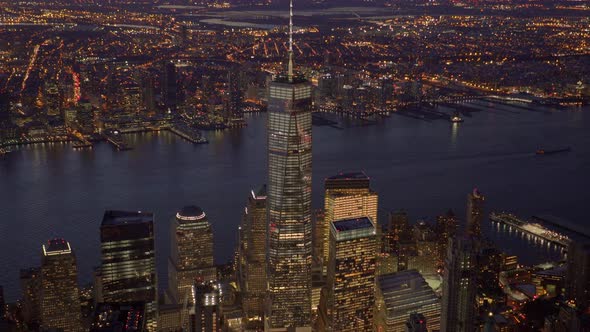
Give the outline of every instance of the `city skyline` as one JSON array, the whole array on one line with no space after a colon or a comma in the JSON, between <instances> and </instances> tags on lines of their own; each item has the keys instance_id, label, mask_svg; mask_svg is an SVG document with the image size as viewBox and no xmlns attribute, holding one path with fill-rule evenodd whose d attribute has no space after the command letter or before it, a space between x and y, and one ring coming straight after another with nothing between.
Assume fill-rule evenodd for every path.
<instances>
[{"instance_id":1,"label":"city skyline","mask_svg":"<svg viewBox=\"0 0 590 332\"><path fill-rule=\"evenodd\" d=\"M35 8L28 4L0 9L0 74L0 169L7 171L7 188L21 185L4 198L9 211L21 207L24 217L39 208L52 209L42 227L29 227L30 221L7 217L7 244L19 239L6 259L9 276L19 269L20 297L13 300L16 284L0 279L0 329L13 332L52 330L102 332L125 330L154 332L228 332L435 331L444 332L503 331L586 332L590 322L590 236L575 212L583 206L584 157L590 142L586 127L590 90L585 78L590 50L584 5L489 2L435 1L424 3L383 2L345 8L326 3L299 4L295 13L293 1L246 3L240 1L151 6L138 2L66 4L58 0ZM30 262L26 253L38 234L51 238L43 244L40 264ZM73 210L105 212L102 217L65 223ZM44 203L52 199L69 203L67 209ZM57 149L72 151L44 159Z\"/></svg>"}]
</instances>

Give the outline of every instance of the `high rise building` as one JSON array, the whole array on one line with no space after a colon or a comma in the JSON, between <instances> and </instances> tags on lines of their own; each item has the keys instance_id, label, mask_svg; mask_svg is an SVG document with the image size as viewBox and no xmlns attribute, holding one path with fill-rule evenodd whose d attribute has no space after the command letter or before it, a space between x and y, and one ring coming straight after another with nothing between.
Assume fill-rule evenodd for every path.
<instances>
[{"instance_id":1,"label":"high rise building","mask_svg":"<svg viewBox=\"0 0 590 332\"><path fill-rule=\"evenodd\" d=\"M257 191L252 190L249 196L244 212L241 230L244 234L242 279L241 286L243 294L243 300L242 304L244 312L247 318L253 320L261 320L264 314L264 301L266 290L266 233L267 219L266 214L267 192L265 184Z\"/></svg>"},{"instance_id":2,"label":"high rise building","mask_svg":"<svg viewBox=\"0 0 590 332\"><path fill-rule=\"evenodd\" d=\"M441 332L473 332L474 326L476 315L477 270L475 244L471 238L467 237L458 237L450 239L445 265L443 283L443 298L441 328Z\"/></svg>"},{"instance_id":3,"label":"high rise building","mask_svg":"<svg viewBox=\"0 0 590 332\"><path fill-rule=\"evenodd\" d=\"M218 284L211 281L201 282L197 281L194 286L193 290L194 316L194 332L217 332L221 331L221 317L220 288Z\"/></svg>"},{"instance_id":4,"label":"high rise building","mask_svg":"<svg viewBox=\"0 0 590 332\"><path fill-rule=\"evenodd\" d=\"M41 268L30 268L20 270L20 281L22 293L22 310L24 322L32 329L39 325L40 315L40 306L39 299L41 287Z\"/></svg>"},{"instance_id":5,"label":"high rise building","mask_svg":"<svg viewBox=\"0 0 590 332\"><path fill-rule=\"evenodd\" d=\"M590 307L590 238L586 239L576 239L572 241L568 247L566 283L566 297L574 301L577 306L582 309Z\"/></svg>"},{"instance_id":6,"label":"high rise building","mask_svg":"<svg viewBox=\"0 0 590 332\"><path fill-rule=\"evenodd\" d=\"M448 242L450 238L455 236L457 229L458 225L458 221L453 211L450 210L444 215L437 216L436 221L436 227L435 227L438 239L438 257L439 263L443 263L446 257L447 252L447 248Z\"/></svg>"},{"instance_id":7,"label":"high rise building","mask_svg":"<svg viewBox=\"0 0 590 332\"><path fill-rule=\"evenodd\" d=\"M290 25L289 69L286 75L279 75L269 84L268 121L268 195L267 201L268 217L268 259L267 263L268 281L268 292L267 311L265 317L265 324L268 330L281 329L288 327L309 327L311 322L311 282L312 236L311 209L312 157L311 86L301 75L295 75L293 71L292 30L292 4L291 2Z\"/></svg>"},{"instance_id":8,"label":"high rise building","mask_svg":"<svg viewBox=\"0 0 590 332\"><path fill-rule=\"evenodd\" d=\"M426 319L428 329L432 331L439 330L440 325L441 305L439 298L420 273L415 270L406 270L396 273L379 276L376 283L375 326L375 331L400 332L404 332L406 327L406 323L411 314L418 312L422 314Z\"/></svg>"},{"instance_id":9,"label":"high rise building","mask_svg":"<svg viewBox=\"0 0 590 332\"><path fill-rule=\"evenodd\" d=\"M154 213L144 212L116 211L106 211L101 224L101 279L103 300L108 303L140 302L145 303L145 318L148 331L155 331L157 323L157 275L155 263L154 227Z\"/></svg>"},{"instance_id":10,"label":"high rise building","mask_svg":"<svg viewBox=\"0 0 590 332\"><path fill-rule=\"evenodd\" d=\"M386 251L397 254L399 253L399 244L401 241L406 242L411 241L411 235L412 235L408 217L407 212L403 210L399 210L397 211L392 211L388 214L388 218L386 240Z\"/></svg>"},{"instance_id":11,"label":"high rise building","mask_svg":"<svg viewBox=\"0 0 590 332\"><path fill-rule=\"evenodd\" d=\"M168 260L169 284L169 288L168 293L171 298L173 303L184 303L191 300L190 294L196 278L200 278L203 280L217 280L216 269L214 265L213 250L213 235L210 223L204 211L200 208L196 206L186 206L177 212L171 223L171 253Z\"/></svg>"},{"instance_id":12,"label":"high rise building","mask_svg":"<svg viewBox=\"0 0 590 332\"><path fill-rule=\"evenodd\" d=\"M327 295L326 307L321 314L322 319L327 321L322 324L328 331L372 331L375 287L375 264L377 249L377 234L375 225L369 217L364 217L353 219L344 219L331 222L330 237L330 254L328 266L327 288L326 297Z\"/></svg>"},{"instance_id":13,"label":"high rise building","mask_svg":"<svg viewBox=\"0 0 590 332\"><path fill-rule=\"evenodd\" d=\"M174 111L177 106L177 71L175 63L170 61L166 61L164 65L164 70L162 82L161 86L162 88L162 98L165 106L167 110Z\"/></svg>"},{"instance_id":14,"label":"high rise building","mask_svg":"<svg viewBox=\"0 0 590 332\"><path fill-rule=\"evenodd\" d=\"M427 321L425 317L420 313L412 313L406 323L406 332L428 332L427 327Z\"/></svg>"},{"instance_id":15,"label":"high rise building","mask_svg":"<svg viewBox=\"0 0 590 332\"><path fill-rule=\"evenodd\" d=\"M240 85L240 70L237 66L233 66L229 68L227 76L227 84L226 107L226 116L227 120L234 121L243 119L242 100L242 91Z\"/></svg>"},{"instance_id":16,"label":"high rise building","mask_svg":"<svg viewBox=\"0 0 590 332\"><path fill-rule=\"evenodd\" d=\"M40 295L40 306L41 330L54 329L59 329L65 332L81 331L81 310L79 294L79 290L77 282L77 270L76 259L69 243L62 239L52 239L42 246L41 284Z\"/></svg>"},{"instance_id":17,"label":"high rise building","mask_svg":"<svg viewBox=\"0 0 590 332\"><path fill-rule=\"evenodd\" d=\"M424 221L419 221L413 228L413 236L415 240L415 250L414 255L408 258L408 262L407 269L416 269L423 275L435 275L437 272L437 262L438 248L436 238L434 231L430 225Z\"/></svg>"},{"instance_id":18,"label":"high rise building","mask_svg":"<svg viewBox=\"0 0 590 332\"><path fill-rule=\"evenodd\" d=\"M351 173L341 173L325 180L325 216L323 221L324 225L324 265L328 264L330 246L329 245L331 223L336 220L357 218L366 216L370 217L375 224L376 229L378 229L377 220L378 195L370 189L370 178L363 172L353 172Z\"/></svg>"},{"instance_id":19,"label":"high rise building","mask_svg":"<svg viewBox=\"0 0 590 332\"><path fill-rule=\"evenodd\" d=\"M481 237L481 225L484 218L484 211L485 197L480 193L478 189L474 189L471 193L468 194L467 201L466 231L469 236L477 237Z\"/></svg>"}]
</instances>

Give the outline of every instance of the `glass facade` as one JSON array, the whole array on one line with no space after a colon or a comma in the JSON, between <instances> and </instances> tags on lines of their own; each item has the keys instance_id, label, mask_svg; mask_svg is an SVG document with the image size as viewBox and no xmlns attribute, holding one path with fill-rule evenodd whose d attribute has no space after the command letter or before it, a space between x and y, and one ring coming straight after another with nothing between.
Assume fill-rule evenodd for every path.
<instances>
[{"instance_id":1,"label":"glass facade","mask_svg":"<svg viewBox=\"0 0 590 332\"><path fill-rule=\"evenodd\" d=\"M443 283L443 294L441 328L441 332L466 332L474 330L474 324L476 316L476 296L477 288L476 279L477 275L476 256L474 242L469 238L457 237L459 238L452 238L449 242L447 260L446 258Z\"/></svg>"},{"instance_id":2,"label":"glass facade","mask_svg":"<svg viewBox=\"0 0 590 332\"><path fill-rule=\"evenodd\" d=\"M242 242L242 257L240 265L241 285L243 293L243 307L245 315L249 319L262 319L264 312L264 300L266 292L266 228L267 224L266 209L267 191L265 185L256 193L252 190L244 213L241 234L243 235Z\"/></svg>"},{"instance_id":3,"label":"glass facade","mask_svg":"<svg viewBox=\"0 0 590 332\"><path fill-rule=\"evenodd\" d=\"M193 206L187 206L177 213L171 224L171 254L169 260L169 292L176 303L184 303L185 299L190 302L190 293L196 278L200 278L203 280L216 280L216 269L214 265L213 250L213 235L211 226L205 213L199 207Z\"/></svg>"},{"instance_id":4,"label":"glass facade","mask_svg":"<svg viewBox=\"0 0 590 332\"><path fill-rule=\"evenodd\" d=\"M332 331L372 331L375 282L377 243L377 233L373 221L368 217L354 219L348 219L331 222L330 239L330 252L327 281L328 289L328 308L327 313L328 319L327 328Z\"/></svg>"},{"instance_id":5,"label":"glass facade","mask_svg":"<svg viewBox=\"0 0 590 332\"><path fill-rule=\"evenodd\" d=\"M267 255L268 293L266 324L268 328L276 328L310 326L311 314L311 273L312 235L311 212L312 121L311 108L311 86L305 81L298 79L294 82L273 81L270 85L270 96L268 110L268 192L267 205L268 227L267 231L268 251Z\"/></svg>"},{"instance_id":6,"label":"glass facade","mask_svg":"<svg viewBox=\"0 0 590 332\"><path fill-rule=\"evenodd\" d=\"M406 323L411 313L421 313L425 318L428 331L438 331L440 327L441 303L435 292L428 284L420 273L415 270L406 270L400 272L378 276L377 281L375 311L376 315L375 320L375 331L400 332L406 332Z\"/></svg>"},{"instance_id":7,"label":"glass facade","mask_svg":"<svg viewBox=\"0 0 590 332\"><path fill-rule=\"evenodd\" d=\"M363 173L351 173L335 176L327 179L325 185L325 201L324 230L323 262L326 266L329 256L329 248L330 225L332 221L368 216L375 223L377 229L377 217L378 195L369 188L369 178Z\"/></svg>"},{"instance_id":8,"label":"glass facade","mask_svg":"<svg viewBox=\"0 0 590 332\"><path fill-rule=\"evenodd\" d=\"M101 268L103 289L102 291L104 302L144 302L147 325L148 331L155 331L157 323L157 278L155 262L154 229L153 225L154 219L153 213L117 211L106 211L101 226L101 247L102 261Z\"/></svg>"},{"instance_id":9,"label":"glass facade","mask_svg":"<svg viewBox=\"0 0 590 332\"><path fill-rule=\"evenodd\" d=\"M62 239L55 239L42 246L43 250L41 273L41 287L40 298L41 328L44 330L54 329L68 332L81 331L81 311L78 286L77 281L77 268L75 256L71 249L70 244Z\"/></svg>"}]
</instances>

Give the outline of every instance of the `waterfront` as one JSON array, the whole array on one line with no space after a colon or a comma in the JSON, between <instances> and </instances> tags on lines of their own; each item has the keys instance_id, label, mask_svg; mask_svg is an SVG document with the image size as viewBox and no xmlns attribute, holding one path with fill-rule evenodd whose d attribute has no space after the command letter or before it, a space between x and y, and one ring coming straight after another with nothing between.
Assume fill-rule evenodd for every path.
<instances>
[{"instance_id":1,"label":"waterfront","mask_svg":"<svg viewBox=\"0 0 590 332\"><path fill-rule=\"evenodd\" d=\"M118 153L107 143L99 143L91 150L74 151L69 144L46 144L25 146L0 159L0 284L4 285L8 300L18 297L18 269L39 264L42 241L58 236L69 240L77 254L81 280L85 284L91 280L92 267L99 264L99 226L105 209L134 209L154 212L156 216L157 261L161 286L166 280L166 260L169 250L169 221L183 205L194 204L201 206L209 216L214 228L216 260L221 263L232 257L237 238L237 228L249 190L263 183L266 177L266 157L265 114L248 118L248 127L224 132L208 132L209 145L194 145L167 132L135 134L125 137L135 149ZM465 119L464 123L454 125L444 121L424 121L394 114L382 123L370 126L347 126L342 130L326 127L314 127L313 166L313 207L322 207L322 179L341 170L364 169L371 178L373 187L378 191L381 210L380 222L385 222L384 213L389 209L406 208L412 218L432 219L452 207L463 220L467 193L476 185L487 197L487 210L508 210L525 217L535 214L552 214L576 221L587 222L583 190L589 184L587 172L590 165L590 117L586 110L539 112L497 105ZM534 151L540 147L552 148L571 145L572 152L548 156L536 156ZM520 254L520 248L507 242L504 246ZM487 222L483 227L490 232L491 226Z\"/></svg>"}]
</instances>

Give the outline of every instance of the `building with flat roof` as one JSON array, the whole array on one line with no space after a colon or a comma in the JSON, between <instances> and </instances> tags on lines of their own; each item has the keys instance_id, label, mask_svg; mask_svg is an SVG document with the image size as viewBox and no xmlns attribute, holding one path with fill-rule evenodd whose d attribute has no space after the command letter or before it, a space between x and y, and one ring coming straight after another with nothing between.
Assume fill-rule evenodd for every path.
<instances>
[{"instance_id":1,"label":"building with flat roof","mask_svg":"<svg viewBox=\"0 0 590 332\"><path fill-rule=\"evenodd\" d=\"M406 332L406 323L412 313L420 312L425 318L428 330L434 331L440 329L441 304L440 300L433 290L419 272L415 270L406 270L395 273L379 276L376 283L375 324L375 330L391 332Z\"/></svg>"},{"instance_id":2,"label":"building with flat roof","mask_svg":"<svg viewBox=\"0 0 590 332\"><path fill-rule=\"evenodd\" d=\"M171 249L168 261L169 285L168 293L172 299L172 303L183 303L192 299L191 292L195 279L200 278L203 280L213 280L217 279L216 268L214 264L213 251L213 234L210 223L206 214L200 207L194 206L186 206L177 212L170 225Z\"/></svg>"},{"instance_id":3,"label":"building with flat roof","mask_svg":"<svg viewBox=\"0 0 590 332\"><path fill-rule=\"evenodd\" d=\"M375 284L375 265L377 250L377 234L374 222L368 217L345 219L331 222L330 241L330 255L328 265L327 290L324 294L326 298L322 303L320 310L321 325L327 330L334 331L372 331Z\"/></svg>"},{"instance_id":4,"label":"building with flat roof","mask_svg":"<svg viewBox=\"0 0 590 332\"><path fill-rule=\"evenodd\" d=\"M469 237L458 237L450 240L448 248L447 258L445 264L443 283L443 298L441 328L441 332L473 332L476 316L477 271L476 250L476 242Z\"/></svg>"},{"instance_id":5,"label":"building with flat roof","mask_svg":"<svg viewBox=\"0 0 590 332\"><path fill-rule=\"evenodd\" d=\"M104 302L111 303L141 302L145 304L145 315L147 331L155 331L157 323L157 275L155 263L154 224L154 213L129 211L106 211L101 226L101 273L102 295Z\"/></svg>"},{"instance_id":6,"label":"building with flat roof","mask_svg":"<svg viewBox=\"0 0 590 332\"><path fill-rule=\"evenodd\" d=\"M41 330L58 329L68 332L81 331L81 310L77 277L77 268L76 259L69 243L63 239L52 239L42 246L41 285L39 297Z\"/></svg>"},{"instance_id":7,"label":"building with flat roof","mask_svg":"<svg viewBox=\"0 0 590 332\"><path fill-rule=\"evenodd\" d=\"M323 255L324 267L328 262L330 245L329 247L331 222L339 220L357 218L366 216L370 217L377 230L377 217L378 195L370 189L370 178L363 172L352 172L350 173L340 173L325 180L325 192L323 230L324 238L323 249Z\"/></svg>"}]
</instances>

